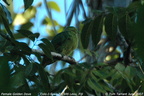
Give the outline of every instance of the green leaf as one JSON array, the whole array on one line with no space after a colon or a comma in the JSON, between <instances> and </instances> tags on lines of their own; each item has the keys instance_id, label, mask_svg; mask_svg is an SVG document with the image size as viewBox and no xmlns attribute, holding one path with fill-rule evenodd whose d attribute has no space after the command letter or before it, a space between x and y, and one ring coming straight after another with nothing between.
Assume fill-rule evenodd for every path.
<instances>
[{"instance_id":1,"label":"green leaf","mask_svg":"<svg viewBox=\"0 0 144 96\"><path fill-rule=\"evenodd\" d=\"M28 56L22 55L20 56L23 58L24 62L26 65L30 64L30 60L26 57Z\"/></svg>"},{"instance_id":2,"label":"green leaf","mask_svg":"<svg viewBox=\"0 0 144 96\"><path fill-rule=\"evenodd\" d=\"M64 83L65 81L71 91L74 92L76 91L74 91L75 89L74 90L75 82L74 77L72 77L68 74L66 73L64 73L61 75L63 80L64 80Z\"/></svg>"},{"instance_id":3,"label":"green leaf","mask_svg":"<svg viewBox=\"0 0 144 96\"><path fill-rule=\"evenodd\" d=\"M12 23L12 19L11 14L7 8L8 7L6 7L0 3L1 8L2 6L2 11L4 11L4 14L0 14L7 19L9 24Z\"/></svg>"},{"instance_id":4,"label":"green leaf","mask_svg":"<svg viewBox=\"0 0 144 96\"><path fill-rule=\"evenodd\" d=\"M52 43L47 39L43 39L45 38L41 39L42 42L43 40L43 42L49 49L49 50L54 52L55 50L55 49Z\"/></svg>"},{"instance_id":5,"label":"green leaf","mask_svg":"<svg viewBox=\"0 0 144 96\"><path fill-rule=\"evenodd\" d=\"M84 49L86 49L88 46L90 35L92 28L92 23L91 22L87 22L86 25L85 23L82 29L81 38L81 42Z\"/></svg>"},{"instance_id":6,"label":"green leaf","mask_svg":"<svg viewBox=\"0 0 144 96\"><path fill-rule=\"evenodd\" d=\"M106 91L101 87L102 86L98 84L100 83L94 81L90 79L88 79L87 83L91 89L92 88L94 90L96 90L96 92L100 92L105 93Z\"/></svg>"},{"instance_id":7,"label":"green leaf","mask_svg":"<svg viewBox=\"0 0 144 96\"><path fill-rule=\"evenodd\" d=\"M113 88L111 87L113 86L110 86L109 82L105 81L104 83L104 80L100 82L100 84L103 88L103 89L107 91L114 92ZM106 82L107 82L107 83L106 84Z\"/></svg>"},{"instance_id":8,"label":"green leaf","mask_svg":"<svg viewBox=\"0 0 144 96\"><path fill-rule=\"evenodd\" d=\"M108 77L110 75L105 72L107 70L95 70L91 72L94 74L96 74L94 75L100 77L100 79L104 79Z\"/></svg>"},{"instance_id":9,"label":"green leaf","mask_svg":"<svg viewBox=\"0 0 144 96\"><path fill-rule=\"evenodd\" d=\"M112 14L117 16L120 17L124 15L125 15L126 11L126 8L122 7L107 7L107 9L109 12L109 14Z\"/></svg>"},{"instance_id":10,"label":"green leaf","mask_svg":"<svg viewBox=\"0 0 144 96\"><path fill-rule=\"evenodd\" d=\"M61 70L57 72L54 77L53 82L54 83L60 83L62 80L61 76L63 72L63 70Z\"/></svg>"},{"instance_id":11,"label":"green leaf","mask_svg":"<svg viewBox=\"0 0 144 96\"><path fill-rule=\"evenodd\" d=\"M23 0L25 8L25 10L29 8L32 4L34 0Z\"/></svg>"},{"instance_id":12,"label":"green leaf","mask_svg":"<svg viewBox=\"0 0 144 96\"><path fill-rule=\"evenodd\" d=\"M29 29L33 26L35 25L29 21L24 24L20 26L20 29Z\"/></svg>"},{"instance_id":13,"label":"green leaf","mask_svg":"<svg viewBox=\"0 0 144 96\"><path fill-rule=\"evenodd\" d=\"M16 40L17 39L21 39L26 37L20 33L16 33L14 34L13 34Z\"/></svg>"},{"instance_id":14,"label":"green leaf","mask_svg":"<svg viewBox=\"0 0 144 96\"><path fill-rule=\"evenodd\" d=\"M2 39L0 41L0 50L1 52L5 52L7 48L10 44L10 42L6 41L8 40Z\"/></svg>"},{"instance_id":15,"label":"green leaf","mask_svg":"<svg viewBox=\"0 0 144 96\"><path fill-rule=\"evenodd\" d=\"M117 16L114 14L110 13L106 16L105 21L105 30L109 38L115 43L117 31Z\"/></svg>"},{"instance_id":16,"label":"green leaf","mask_svg":"<svg viewBox=\"0 0 144 96\"><path fill-rule=\"evenodd\" d=\"M38 33L34 33L34 34L30 31L28 30L23 29L19 30L16 30L24 36L27 37L33 41L35 41L35 39L39 37L40 34Z\"/></svg>"},{"instance_id":17,"label":"green leaf","mask_svg":"<svg viewBox=\"0 0 144 96\"><path fill-rule=\"evenodd\" d=\"M5 57L0 56L0 92L3 91L4 91L8 90L10 78L10 68L8 63L8 59L9 58Z\"/></svg>"},{"instance_id":18,"label":"green leaf","mask_svg":"<svg viewBox=\"0 0 144 96\"><path fill-rule=\"evenodd\" d=\"M127 66L125 69L125 74L129 77L127 78L131 79L136 75L136 71L135 68L131 67L132 66Z\"/></svg>"},{"instance_id":19,"label":"green leaf","mask_svg":"<svg viewBox=\"0 0 144 96\"><path fill-rule=\"evenodd\" d=\"M68 75L68 76L72 78L76 78L76 74L71 71L73 70L67 69L63 71Z\"/></svg>"},{"instance_id":20,"label":"green leaf","mask_svg":"<svg viewBox=\"0 0 144 96\"><path fill-rule=\"evenodd\" d=\"M22 71L18 71L20 72L15 73L11 79L11 84L12 88L18 88L24 85L25 83L26 85L26 80L24 74L24 72Z\"/></svg>"},{"instance_id":21,"label":"green leaf","mask_svg":"<svg viewBox=\"0 0 144 96\"><path fill-rule=\"evenodd\" d=\"M31 62L30 64L26 66L25 73L25 75L26 77L30 75L33 69L33 64Z\"/></svg>"},{"instance_id":22,"label":"green leaf","mask_svg":"<svg viewBox=\"0 0 144 96\"><path fill-rule=\"evenodd\" d=\"M50 86L48 78L48 74L44 71L44 69L40 64L36 64L36 65L38 68L39 75L42 83L45 90L46 91L50 90Z\"/></svg>"},{"instance_id":23,"label":"green leaf","mask_svg":"<svg viewBox=\"0 0 144 96\"><path fill-rule=\"evenodd\" d=\"M3 22L4 26L6 30L12 39L13 38L14 38L13 34L10 29L9 26L8 22L5 17L1 16L1 18Z\"/></svg>"},{"instance_id":24,"label":"green leaf","mask_svg":"<svg viewBox=\"0 0 144 96\"><path fill-rule=\"evenodd\" d=\"M25 75L26 77L30 76L34 76L38 69L37 68L36 64L34 63L29 63L29 65L27 65L25 71Z\"/></svg>"},{"instance_id":25,"label":"green leaf","mask_svg":"<svg viewBox=\"0 0 144 96\"><path fill-rule=\"evenodd\" d=\"M115 67L115 69L116 69L121 72L124 72L125 68L125 66L121 64L117 64Z\"/></svg>"},{"instance_id":26,"label":"green leaf","mask_svg":"<svg viewBox=\"0 0 144 96\"><path fill-rule=\"evenodd\" d=\"M35 52L32 53L35 55L39 62L42 62L42 59L40 54Z\"/></svg>"},{"instance_id":27,"label":"green leaf","mask_svg":"<svg viewBox=\"0 0 144 96\"><path fill-rule=\"evenodd\" d=\"M97 18L96 16L93 22L93 26L92 31L91 35L92 33L92 39L95 46L97 45L101 37L102 30L103 26L103 16L98 16Z\"/></svg>"},{"instance_id":28,"label":"green leaf","mask_svg":"<svg viewBox=\"0 0 144 96\"><path fill-rule=\"evenodd\" d=\"M88 65L90 64L83 62L85 63L79 63L80 66L84 68L89 69L93 67Z\"/></svg>"},{"instance_id":29,"label":"green leaf","mask_svg":"<svg viewBox=\"0 0 144 96\"><path fill-rule=\"evenodd\" d=\"M121 84L122 79L123 79L120 73L119 71L118 73L117 69L113 75L112 74L112 78L111 82L113 82L113 85L117 85ZM119 79L119 83L118 81Z\"/></svg>"},{"instance_id":30,"label":"green leaf","mask_svg":"<svg viewBox=\"0 0 144 96\"><path fill-rule=\"evenodd\" d=\"M137 75L140 79L144 81L144 75L140 69L138 68L136 71Z\"/></svg>"},{"instance_id":31,"label":"green leaf","mask_svg":"<svg viewBox=\"0 0 144 96\"><path fill-rule=\"evenodd\" d=\"M56 92L60 92L64 89L63 88L67 87L66 86L65 82L61 82L63 83L59 83L59 85L55 86L54 87L52 91L50 92L54 93Z\"/></svg>"},{"instance_id":32,"label":"green leaf","mask_svg":"<svg viewBox=\"0 0 144 96\"><path fill-rule=\"evenodd\" d=\"M130 40L130 38L131 34L130 36L131 32L131 25L132 23L129 15L127 13L126 15L120 18L118 22L119 22L119 26L118 24L120 31L125 38L125 39ZM131 37L131 38L132 38L133 37Z\"/></svg>"},{"instance_id":33,"label":"green leaf","mask_svg":"<svg viewBox=\"0 0 144 96\"><path fill-rule=\"evenodd\" d=\"M58 5L53 1L48 1L50 2L47 2L48 7L58 12L60 12L60 9Z\"/></svg>"},{"instance_id":34,"label":"green leaf","mask_svg":"<svg viewBox=\"0 0 144 96\"><path fill-rule=\"evenodd\" d=\"M15 61L13 62L18 61L22 58L20 56L16 54L11 51L11 53L9 53L3 55L7 57L9 61Z\"/></svg>"},{"instance_id":35,"label":"green leaf","mask_svg":"<svg viewBox=\"0 0 144 96\"><path fill-rule=\"evenodd\" d=\"M98 82L99 78L96 77L93 73L93 71L90 75L93 80L97 82Z\"/></svg>"},{"instance_id":36,"label":"green leaf","mask_svg":"<svg viewBox=\"0 0 144 96\"><path fill-rule=\"evenodd\" d=\"M53 60L50 50L45 44L42 43L41 42L38 46L42 49L46 56L52 60Z\"/></svg>"},{"instance_id":37,"label":"green leaf","mask_svg":"<svg viewBox=\"0 0 144 96\"><path fill-rule=\"evenodd\" d=\"M136 1L134 2L129 4L129 6L125 9L129 12L133 12L136 11L141 4L141 2L140 1Z\"/></svg>"},{"instance_id":38,"label":"green leaf","mask_svg":"<svg viewBox=\"0 0 144 96\"><path fill-rule=\"evenodd\" d=\"M51 26L53 25L50 18L48 17L47 17L43 19L42 24L47 24ZM55 20L53 20L54 25L57 26L60 24Z\"/></svg>"},{"instance_id":39,"label":"green leaf","mask_svg":"<svg viewBox=\"0 0 144 96\"><path fill-rule=\"evenodd\" d=\"M27 21L28 23L30 20L30 19L34 18L36 14L37 10L36 7L31 6L31 7L28 8L22 15Z\"/></svg>"},{"instance_id":40,"label":"green leaf","mask_svg":"<svg viewBox=\"0 0 144 96\"><path fill-rule=\"evenodd\" d=\"M10 4L6 1L8 0L3 0L9 7Z\"/></svg>"},{"instance_id":41,"label":"green leaf","mask_svg":"<svg viewBox=\"0 0 144 96\"><path fill-rule=\"evenodd\" d=\"M137 19L135 24L133 24L132 28L132 32L134 37L133 40L134 38L135 48L137 50L135 50L137 53L140 60L140 61L144 62L144 36L143 38L144 34L144 17L143 19L144 15L144 10L143 12L144 8L144 5L143 5L139 6L139 8L137 10Z\"/></svg>"},{"instance_id":42,"label":"green leaf","mask_svg":"<svg viewBox=\"0 0 144 96\"><path fill-rule=\"evenodd\" d=\"M32 51L26 43L15 41L14 44L15 42L15 46L16 44L19 49L20 49L21 53L24 52L23 54L31 54Z\"/></svg>"}]
</instances>

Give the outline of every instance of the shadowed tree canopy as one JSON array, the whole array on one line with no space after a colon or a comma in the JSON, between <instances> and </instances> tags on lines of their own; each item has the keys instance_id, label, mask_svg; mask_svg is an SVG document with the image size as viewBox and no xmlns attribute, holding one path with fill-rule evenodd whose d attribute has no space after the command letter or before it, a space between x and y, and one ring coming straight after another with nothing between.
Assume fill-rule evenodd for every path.
<instances>
[{"instance_id":1,"label":"shadowed tree canopy","mask_svg":"<svg viewBox=\"0 0 144 96\"><path fill-rule=\"evenodd\" d=\"M23 94L28 93L34 96L45 95L49 96L56 94L62 96L64 95L69 96L73 94L80 96L107 96L125 94L125 95L142 96L144 93L144 41L143 37L144 35L144 4L143 0L72 0L69 4L67 0L63 0L65 13L63 14L66 18L65 20L65 25L61 25L59 21L54 19L55 12L61 12L62 10L60 6L54 1L43 0L39 1L33 0L22 0L24 5L21 8L23 13L16 13L13 9L14 5L18 3L13 0L0 0L0 75L0 95L6 95L13 92ZM43 12L44 11L47 13L41 16L39 12ZM73 21L74 21L73 27L70 27ZM42 63L45 59L45 64Z\"/></svg>"}]
</instances>

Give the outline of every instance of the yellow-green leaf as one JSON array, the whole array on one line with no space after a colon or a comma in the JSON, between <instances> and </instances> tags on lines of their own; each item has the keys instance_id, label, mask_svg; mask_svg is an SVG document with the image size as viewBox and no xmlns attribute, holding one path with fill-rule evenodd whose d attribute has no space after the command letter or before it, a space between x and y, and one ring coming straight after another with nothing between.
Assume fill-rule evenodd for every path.
<instances>
[{"instance_id":1,"label":"yellow-green leaf","mask_svg":"<svg viewBox=\"0 0 144 96\"><path fill-rule=\"evenodd\" d=\"M49 8L50 8L58 12L60 12L60 9L58 5L56 5L58 4L52 1L48 2L47 3Z\"/></svg>"}]
</instances>

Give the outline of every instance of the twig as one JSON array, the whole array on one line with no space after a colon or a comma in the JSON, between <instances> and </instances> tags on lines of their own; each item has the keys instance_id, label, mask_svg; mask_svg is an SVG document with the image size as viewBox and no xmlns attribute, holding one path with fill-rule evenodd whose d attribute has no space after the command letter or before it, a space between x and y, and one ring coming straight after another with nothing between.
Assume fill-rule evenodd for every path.
<instances>
[{"instance_id":1,"label":"twig","mask_svg":"<svg viewBox=\"0 0 144 96\"><path fill-rule=\"evenodd\" d=\"M88 55L87 54L85 55L79 60L76 62L79 62L86 58Z\"/></svg>"},{"instance_id":2,"label":"twig","mask_svg":"<svg viewBox=\"0 0 144 96\"><path fill-rule=\"evenodd\" d=\"M140 85L136 91L132 94L132 96L136 96L137 95L139 90L142 86Z\"/></svg>"},{"instance_id":3,"label":"twig","mask_svg":"<svg viewBox=\"0 0 144 96\"><path fill-rule=\"evenodd\" d=\"M118 39L118 44L121 46L123 46L122 51L126 49L127 47L128 49L128 44L124 37L118 29L117 37L118 37L117 41Z\"/></svg>"},{"instance_id":4,"label":"twig","mask_svg":"<svg viewBox=\"0 0 144 96\"><path fill-rule=\"evenodd\" d=\"M60 54L55 52L51 52L52 57L55 59L64 61L70 63L72 65L76 64L78 63L74 60L76 59L72 59L74 58L68 56L64 56ZM40 54L43 56L45 55L43 51L34 49L32 49L32 52Z\"/></svg>"},{"instance_id":5,"label":"twig","mask_svg":"<svg viewBox=\"0 0 144 96\"><path fill-rule=\"evenodd\" d=\"M144 74L144 71L141 65L139 63L138 65L142 73Z\"/></svg>"},{"instance_id":6,"label":"twig","mask_svg":"<svg viewBox=\"0 0 144 96\"><path fill-rule=\"evenodd\" d=\"M72 4L72 9L70 15L68 15L68 17L67 21L66 26L69 26L71 22L73 16L77 6L76 5L77 1L75 0L72 2L73 6Z\"/></svg>"},{"instance_id":7,"label":"twig","mask_svg":"<svg viewBox=\"0 0 144 96\"><path fill-rule=\"evenodd\" d=\"M66 86L60 95L61 96L63 96L65 92L68 88L67 84Z\"/></svg>"},{"instance_id":8,"label":"twig","mask_svg":"<svg viewBox=\"0 0 144 96\"><path fill-rule=\"evenodd\" d=\"M80 2L82 9L84 13L83 14L84 17L87 18L86 12L84 8L84 6L82 2L82 0L78 1Z\"/></svg>"}]
</instances>

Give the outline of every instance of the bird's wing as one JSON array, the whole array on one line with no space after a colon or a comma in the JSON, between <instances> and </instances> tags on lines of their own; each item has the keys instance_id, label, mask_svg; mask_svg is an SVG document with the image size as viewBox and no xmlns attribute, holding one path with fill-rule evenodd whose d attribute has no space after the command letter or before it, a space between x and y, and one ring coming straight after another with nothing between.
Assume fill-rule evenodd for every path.
<instances>
[{"instance_id":1,"label":"bird's wing","mask_svg":"<svg viewBox=\"0 0 144 96\"><path fill-rule=\"evenodd\" d=\"M61 47L62 47L63 44L68 40L69 40L69 36L70 37L67 31L63 31L65 32L62 32L55 36L52 40L53 41L51 41L58 53L59 52L63 49L58 49Z\"/></svg>"}]
</instances>

